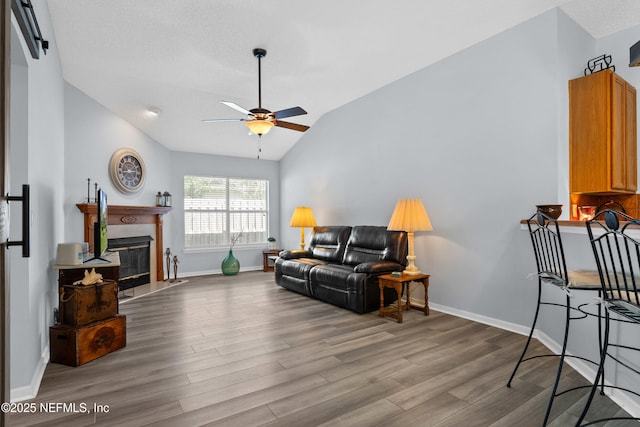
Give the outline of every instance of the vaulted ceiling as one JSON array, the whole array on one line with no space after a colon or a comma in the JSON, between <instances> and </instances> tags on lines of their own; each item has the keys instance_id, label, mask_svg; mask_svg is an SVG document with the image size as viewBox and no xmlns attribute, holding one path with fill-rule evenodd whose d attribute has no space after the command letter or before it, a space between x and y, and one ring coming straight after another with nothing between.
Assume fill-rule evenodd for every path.
<instances>
[{"instance_id":1,"label":"vaulted ceiling","mask_svg":"<svg viewBox=\"0 0 640 427\"><path fill-rule=\"evenodd\" d=\"M203 123L202 119L219 118L239 119L247 117L219 102L228 100L248 109L258 107L258 63L251 51L257 47L267 49L267 55L262 61L262 107L273 111L296 106L302 106L309 114L284 120L311 126L324 114L381 87L553 8L559 7L595 38L601 37L640 24L640 0L628 0L326 0L319 2L292 0L47 0L65 80L135 126L171 150L244 157L256 157L258 137L249 134L243 122ZM304 134L283 128L275 128L262 137L263 159L279 160ZM144 112L150 107L159 108L160 116L153 118Z\"/></svg>"}]
</instances>

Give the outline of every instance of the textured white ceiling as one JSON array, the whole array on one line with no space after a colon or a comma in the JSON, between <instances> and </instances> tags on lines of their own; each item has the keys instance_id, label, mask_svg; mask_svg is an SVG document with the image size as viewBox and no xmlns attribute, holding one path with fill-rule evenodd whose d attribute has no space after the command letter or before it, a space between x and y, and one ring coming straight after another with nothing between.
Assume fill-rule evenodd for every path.
<instances>
[{"instance_id":1,"label":"textured white ceiling","mask_svg":"<svg viewBox=\"0 0 640 427\"><path fill-rule=\"evenodd\" d=\"M596 38L640 23L640 0L379 0L326 0L319 2L292 0L47 0L65 80L172 150L255 158L257 151L257 136L249 136L243 122L203 123L202 118L243 118L242 114L221 104L222 100L234 102L248 109L257 107L257 61L251 53L256 46L269 51L262 62L262 106L273 111L295 106L302 106L309 114L284 120L312 126L323 114L476 43L555 7L559 6ZM304 134L283 128L275 128L262 138L262 159L279 160ZM160 107L162 114L153 120L144 115L148 106Z\"/></svg>"}]
</instances>

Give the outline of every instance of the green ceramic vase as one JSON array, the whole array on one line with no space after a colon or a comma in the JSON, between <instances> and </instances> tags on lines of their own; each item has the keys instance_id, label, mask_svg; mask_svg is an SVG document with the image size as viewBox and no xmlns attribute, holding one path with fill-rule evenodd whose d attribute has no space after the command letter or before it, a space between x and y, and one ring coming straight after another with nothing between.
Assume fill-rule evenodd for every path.
<instances>
[{"instance_id":1,"label":"green ceramic vase","mask_svg":"<svg viewBox=\"0 0 640 427\"><path fill-rule=\"evenodd\" d=\"M232 249L230 249L228 254L222 262L221 268L224 275L230 276L235 275L239 272L240 266L238 259L234 257Z\"/></svg>"}]
</instances>

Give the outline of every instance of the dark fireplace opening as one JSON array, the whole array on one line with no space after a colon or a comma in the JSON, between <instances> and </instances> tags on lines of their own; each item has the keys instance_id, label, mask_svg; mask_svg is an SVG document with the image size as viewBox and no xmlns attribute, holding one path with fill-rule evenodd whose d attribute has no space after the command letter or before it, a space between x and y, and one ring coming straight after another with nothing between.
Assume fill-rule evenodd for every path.
<instances>
[{"instance_id":1,"label":"dark fireplace opening","mask_svg":"<svg viewBox=\"0 0 640 427\"><path fill-rule=\"evenodd\" d=\"M120 273L119 290L123 290L150 283L150 243L154 239L150 236L136 236L131 237L108 239L108 249L119 253L120 261Z\"/></svg>"}]
</instances>

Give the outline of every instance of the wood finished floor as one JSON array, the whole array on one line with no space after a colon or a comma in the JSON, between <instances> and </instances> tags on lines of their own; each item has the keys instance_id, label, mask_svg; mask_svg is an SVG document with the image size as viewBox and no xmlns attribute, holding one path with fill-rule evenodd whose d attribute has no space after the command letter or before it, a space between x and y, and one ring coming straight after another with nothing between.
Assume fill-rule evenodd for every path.
<instances>
[{"instance_id":1,"label":"wood finished floor","mask_svg":"<svg viewBox=\"0 0 640 427\"><path fill-rule=\"evenodd\" d=\"M121 304L120 312L127 315L127 347L77 368L48 364L37 398L29 402L87 404L91 410L94 404L109 405L109 413L59 413L11 414L10 426L240 426L439 426L540 426L557 360L550 357L524 363L510 390L505 385L526 337L431 310L429 318L414 310L405 313L404 324L378 317L376 312L362 316L285 290L274 284L272 273L248 272L231 277L213 276L190 278L188 282ZM583 404L583 392L573 392L556 399L551 426L572 426ZM596 415L623 413L609 398L598 396ZM587 383L569 367L562 382L566 385ZM546 350L535 341L536 350Z\"/></svg>"}]
</instances>

